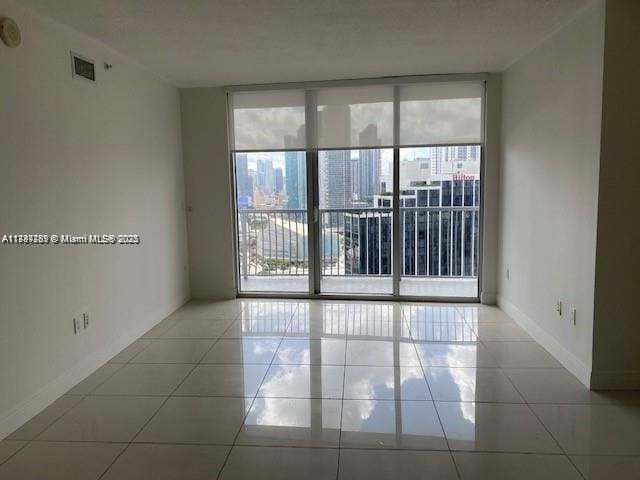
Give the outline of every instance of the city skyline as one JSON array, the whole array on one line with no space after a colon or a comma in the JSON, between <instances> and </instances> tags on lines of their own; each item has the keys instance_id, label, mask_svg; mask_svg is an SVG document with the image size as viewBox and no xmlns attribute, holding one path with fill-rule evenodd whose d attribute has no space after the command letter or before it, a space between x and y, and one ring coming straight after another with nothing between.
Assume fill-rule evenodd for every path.
<instances>
[{"instance_id":1,"label":"city skyline","mask_svg":"<svg viewBox=\"0 0 640 480\"><path fill-rule=\"evenodd\" d=\"M372 205L374 195L390 191L393 184L392 149L369 149L329 150L319 151L319 183L321 208L348 208L352 206ZM307 187L306 182L306 156L304 151L287 151L283 152L255 152L235 154L238 198L240 208L256 208L261 203L270 207L277 206L297 209L306 208ZM479 175L480 146L475 145L463 146L415 147L400 150L401 188L416 182L444 180L456 173L464 175ZM375 125L368 125L360 135L376 136ZM260 197L261 202L254 201L256 196Z\"/></svg>"}]
</instances>

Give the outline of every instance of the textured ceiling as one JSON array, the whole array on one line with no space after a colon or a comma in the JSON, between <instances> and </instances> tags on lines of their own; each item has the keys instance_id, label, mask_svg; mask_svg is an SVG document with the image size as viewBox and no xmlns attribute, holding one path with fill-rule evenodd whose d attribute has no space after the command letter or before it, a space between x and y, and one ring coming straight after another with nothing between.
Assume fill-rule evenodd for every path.
<instances>
[{"instance_id":1,"label":"textured ceiling","mask_svg":"<svg viewBox=\"0 0 640 480\"><path fill-rule=\"evenodd\" d=\"M55 0L18 0L22 4L100 40L179 86L223 85L368 77L415 74L501 71L556 29L571 20L590 0Z\"/></svg>"}]
</instances>

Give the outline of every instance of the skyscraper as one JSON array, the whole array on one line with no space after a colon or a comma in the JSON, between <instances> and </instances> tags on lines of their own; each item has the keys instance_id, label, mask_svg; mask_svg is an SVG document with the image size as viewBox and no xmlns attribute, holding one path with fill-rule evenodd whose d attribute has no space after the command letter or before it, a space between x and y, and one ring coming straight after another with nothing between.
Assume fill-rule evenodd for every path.
<instances>
[{"instance_id":1,"label":"skyscraper","mask_svg":"<svg viewBox=\"0 0 640 480\"><path fill-rule=\"evenodd\" d=\"M374 195L380 193L380 185L381 151L377 148L360 150L354 177L354 191L359 201L372 201ZM379 146L381 141L378 137L377 126L373 124L369 124L359 135L361 145Z\"/></svg>"},{"instance_id":2,"label":"skyscraper","mask_svg":"<svg viewBox=\"0 0 640 480\"><path fill-rule=\"evenodd\" d=\"M320 207L324 209L330 209L351 208L353 196L352 183L352 163L350 150L326 150L320 152L319 161ZM345 139L333 139L338 143L347 147L350 143L350 113L348 105L327 105L319 112L318 121L321 129L328 129L328 126L338 124L343 126L338 130L344 133Z\"/></svg>"},{"instance_id":3,"label":"skyscraper","mask_svg":"<svg viewBox=\"0 0 640 480\"><path fill-rule=\"evenodd\" d=\"M280 193L283 189L283 172L282 168L275 168L274 171L274 193Z\"/></svg>"},{"instance_id":4,"label":"skyscraper","mask_svg":"<svg viewBox=\"0 0 640 480\"><path fill-rule=\"evenodd\" d=\"M235 156L236 173L237 185L237 193L238 199L242 201L243 204L250 204L248 200L252 198L253 190L253 182L248 170L247 153L237 153Z\"/></svg>"},{"instance_id":5,"label":"skyscraper","mask_svg":"<svg viewBox=\"0 0 640 480\"><path fill-rule=\"evenodd\" d=\"M273 163L271 160L258 159L256 162L258 183L257 186L261 189L264 194L270 195L274 193L274 186L275 176L274 172Z\"/></svg>"},{"instance_id":6,"label":"skyscraper","mask_svg":"<svg viewBox=\"0 0 640 480\"><path fill-rule=\"evenodd\" d=\"M307 186L306 159L305 152L293 151L288 151L284 153L285 159L285 166L284 179L288 201L288 208L293 209L305 209L307 204ZM296 136L286 136L284 140L285 148L291 148L291 146L300 144L299 138L305 135L304 125L301 125Z\"/></svg>"}]
</instances>

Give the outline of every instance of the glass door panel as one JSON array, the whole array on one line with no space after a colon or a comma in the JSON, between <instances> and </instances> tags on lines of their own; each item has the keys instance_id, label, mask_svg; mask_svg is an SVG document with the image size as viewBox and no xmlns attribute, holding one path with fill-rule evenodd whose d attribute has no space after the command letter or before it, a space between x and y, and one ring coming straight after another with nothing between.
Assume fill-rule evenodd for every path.
<instances>
[{"instance_id":1,"label":"glass door panel","mask_svg":"<svg viewBox=\"0 0 640 480\"><path fill-rule=\"evenodd\" d=\"M322 293L389 294L393 293L392 265L393 251L392 239L393 219L392 207L393 199L393 149L367 148L344 150L322 150L318 152L319 246L320 289ZM376 134L365 129L361 134Z\"/></svg>"},{"instance_id":2,"label":"glass door panel","mask_svg":"<svg viewBox=\"0 0 640 480\"><path fill-rule=\"evenodd\" d=\"M309 271L306 155L304 151L288 151L284 152L233 153L235 173L239 286L241 292L296 292L307 293L309 289Z\"/></svg>"},{"instance_id":3,"label":"glass door panel","mask_svg":"<svg viewBox=\"0 0 640 480\"><path fill-rule=\"evenodd\" d=\"M400 246L401 250L400 295L436 297L478 297L480 186L481 147L477 145L400 148Z\"/></svg>"}]
</instances>

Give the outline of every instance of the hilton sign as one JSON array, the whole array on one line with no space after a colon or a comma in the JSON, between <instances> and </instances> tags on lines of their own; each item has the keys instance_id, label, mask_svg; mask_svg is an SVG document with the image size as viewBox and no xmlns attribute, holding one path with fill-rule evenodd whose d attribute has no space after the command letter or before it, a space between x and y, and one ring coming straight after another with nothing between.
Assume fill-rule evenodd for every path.
<instances>
[{"instance_id":1,"label":"hilton sign","mask_svg":"<svg viewBox=\"0 0 640 480\"><path fill-rule=\"evenodd\" d=\"M453 180L455 181L474 180L475 180L475 175L470 174L466 174L458 172L453 174Z\"/></svg>"}]
</instances>

